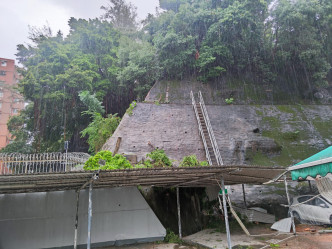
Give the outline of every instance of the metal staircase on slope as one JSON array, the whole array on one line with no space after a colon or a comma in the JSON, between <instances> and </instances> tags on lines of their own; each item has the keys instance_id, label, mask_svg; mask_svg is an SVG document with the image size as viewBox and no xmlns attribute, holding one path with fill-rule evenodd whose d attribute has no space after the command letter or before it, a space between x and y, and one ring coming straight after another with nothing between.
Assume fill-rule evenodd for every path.
<instances>
[{"instance_id":1,"label":"metal staircase on slope","mask_svg":"<svg viewBox=\"0 0 332 249\"><path fill-rule=\"evenodd\" d=\"M200 132L204 146L206 154L206 157L210 166L223 165L223 163L219 150L210 122L206 108L204 102L201 92L198 93L199 98L199 102L197 103L196 103L194 95L192 91L190 93L192 100L192 104L194 109Z\"/></svg>"}]
</instances>

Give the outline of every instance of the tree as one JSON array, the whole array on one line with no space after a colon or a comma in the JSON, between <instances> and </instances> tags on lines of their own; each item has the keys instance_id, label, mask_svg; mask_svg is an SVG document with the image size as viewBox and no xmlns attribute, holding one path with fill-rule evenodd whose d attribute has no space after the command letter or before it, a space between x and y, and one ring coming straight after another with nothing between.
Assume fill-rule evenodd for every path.
<instances>
[{"instance_id":1,"label":"tree","mask_svg":"<svg viewBox=\"0 0 332 249\"><path fill-rule=\"evenodd\" d=\"M326 53L324 49L326 42L326 37L327 30L324 30L324 21L326 13L323 10L324 8L319 1L313 0L306 1L304 0L291 1L287 0L279 0L272 12L274 35L274 55L276 59L276 64L279 72L288 76L293 82L301 82L299 86L305 91L308 90L312 93L314 87L323 86L327 84L326 77L328 71L331 67L327 59Z\"/></svg>"},{"instance_id":2,"label":"tree","mask_svg":"<svg viewBox=\"0 0 332 249\"><path fill-rule=\"evenodd\" d=\"M109 0L110 4L107 5L109 6L101 6L101 9L105 11L105 12L102 16L102 18L109 21L113 24L115 28L126 31L135 30L137 26L136 20L137 16L137 8L133 5L131 3L127 4L124 0Z\"/></svg>"},{"instance_id":3,"label":"tree","mask_svg":"<svg viewBox=\"0 0 332 249\"><path fill-rule=\"evenodd\" d=\"M26 109L21 111L19 115L12 116L9 120L7 125L8 129L12 136L13 141L6 146L6 147L1 149L1 153L33 153L34 151L32 144L33 140L33 135L29 130L29 126L33 125L26 118L28 114L32 110L31 105L30 105L26 107Z\"/></svg>"},{"instance_id":4,"label":"tree","mask_svg":"<svg viewBox=\"0 0 332 249\"><path fill-rule=\"evenodd\" d=\"M46 36L42 39L34 39L35 43L29 46L20 45L17 55L26 69L23 73L23 79L19 84L21 92L27 100L31 102L33 107L33 112L28 114L33 123L30 131L34 134L33 146L37 152L50 151L62 151L64 140L72 140L72 144L81 144L77 139L77 134L89 123L89 118L80 115L84 108L80 101L78 93L85 90L95 91L101 100L116 86L111 84L112 80L116 81L116 68L115 57L117 46L117 33L109 23L96 20L85 21L72 18L69 22L70 26L70 35L65 39L60 38L59 35L50 37Z\"/></svg>"},{"instance_id":5,"label":"tree","mask_svg":"<svg viewBox=\"0 0 332 249\"><path fill-rule=\"evenodd\" d=\"M154 83L159 79L160 68L155 48L147 42L141 42L139 43L130 39L126 37L123 37L118 51L119 65L120 68L117 78L122 86L133 88L136 93L137 98L144 99L145 96Z\"/></svg>"},{"instance_id":6,"label":"tree","mask_svg":"<svg viewBox=\"0 0 332 249\"><path fill-rule=\"evenodd\" d=\"M81 133L83 138L88 135L89 152L94 153L98 152L102 147L106 141L114 132L119 124L121 119L116 114L112 115L108 115L108 117L104 118L102 116L104 109L101 103L95 96L96 95L91 95L89 91L84 91L79 94L80 99L87 108L88 106L88 110L82 112L82 115L91 115L92 120L89 124Z\"/></svg>"}]
</instances>

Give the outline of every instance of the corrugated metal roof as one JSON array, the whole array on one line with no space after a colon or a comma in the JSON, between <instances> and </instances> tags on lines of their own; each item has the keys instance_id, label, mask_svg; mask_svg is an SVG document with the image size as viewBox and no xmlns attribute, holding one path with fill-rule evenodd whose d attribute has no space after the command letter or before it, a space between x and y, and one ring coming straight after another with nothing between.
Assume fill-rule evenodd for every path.
<instances>
[{"instance_id":1,"label":"corrugated metal roof","mask_svg":"<svg viewBox=\"0 0 332 249\"><path fill-rule=\"evenodd\" d=\"M286 218L278 221L274 223L271 227L271 229L273 229L281 232L285 232L289 233L291 229L291 218L289 217L290 218Z\"/></svg>"}]
</instances>

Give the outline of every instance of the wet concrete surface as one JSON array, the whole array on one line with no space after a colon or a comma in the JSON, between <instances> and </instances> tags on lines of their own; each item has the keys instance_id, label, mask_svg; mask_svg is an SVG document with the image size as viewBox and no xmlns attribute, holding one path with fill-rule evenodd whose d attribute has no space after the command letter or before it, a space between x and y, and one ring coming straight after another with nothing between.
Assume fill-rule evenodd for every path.
<instances>
[{"instance_id":1,"label":"wet concrete surface","mask_svg":"<svg viewBox=\"0 0 332 249\"><path fill-rule=\"evenodd\" d=\"M250 234L253 236L248 236L239 231L231 233L232 247L233 249L246 248L256 249L261 248L272 248L271 245L279 248L286 249L332 249L332 234L319 234L318 231L326 228L321 226L307 225L301 224L297 225L297 235L295 236L291 233L279 233L270 229L270 225L264 225L260 224L249 228ZM169 243L161 243L157 242L153 243L140 244L123 246L106 247L102 249L206 249L223 249L228 248L226 234L216 231L216 229L206 229L199 232L183 238L187 245L182 245ZM310 228L311 232L306 232L306 228Z\"/></svg>"},{"instance_id":2,"label":"wet concrete surface","mask_svg":"<svg viewBox=\"0 0 332 249\"><path fill-rule=\"evenodd\" d=\"M199 247L186 245L182 245L171 243L145 243L143 244L139 244L124 246L119 246L105 247L101 249L203 249L203 247Z\"/></svg>"}]
</instances>

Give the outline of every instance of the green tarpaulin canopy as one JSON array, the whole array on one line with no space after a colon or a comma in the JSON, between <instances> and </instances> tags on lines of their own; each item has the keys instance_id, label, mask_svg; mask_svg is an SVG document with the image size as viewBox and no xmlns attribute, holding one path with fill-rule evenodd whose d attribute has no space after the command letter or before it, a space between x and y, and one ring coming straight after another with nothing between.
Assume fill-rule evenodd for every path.
<instances>
[{"instance_id":1,"label":"green tarpaulin canopy","mask_svg":"<svg viewBox=\"0 0 332 249\"><path fill-rule=\"evenodd\" d=\"M295 165L288 168L291 172L292 180L304 180L309 176L314 178L318 175L322 176L323 177L327 175L328 173L332 173L332 146L331 146L326 149L300 162Z\"/></svg>"}]
</instances>

